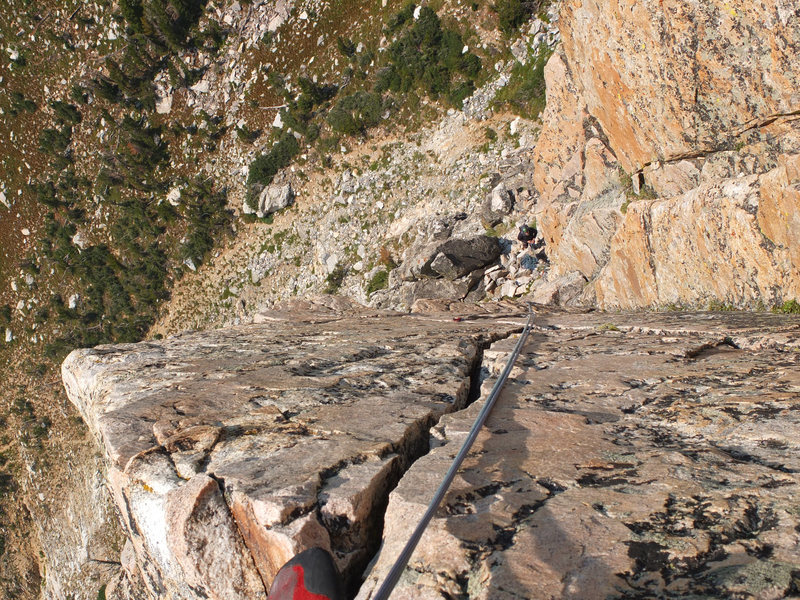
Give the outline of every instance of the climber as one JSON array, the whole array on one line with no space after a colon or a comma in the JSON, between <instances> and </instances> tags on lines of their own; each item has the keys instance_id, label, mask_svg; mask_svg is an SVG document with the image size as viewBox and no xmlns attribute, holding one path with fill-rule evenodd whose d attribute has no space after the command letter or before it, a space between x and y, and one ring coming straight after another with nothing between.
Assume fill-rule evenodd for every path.
<instances>
[{"instance_id":1,"label":"climber","mask_svg":"<svg viewBox=\"0 0 800 600\"><path fill-rule=\"evenodd\" d=\"M520 264L525 268L532 271L536 270L541 262L547 262L547 256L544 249L545 243L543 239L536 240L538 232L535 227L524 224L520 226L517 239L522 243L523 249L523 254L520 259ZM530 254L524 252L529 249L532 250Z\"/></svg>"},{"instance_id":2,"label":"climber","mask_svg":"<svg viewBox=\"0 0 800 600\"><path fill-rule=\"evenodd\" d=\"M544 239L536 240L538 233L536 227L525 224L520 226L517 238L523 245L523 251L530 248L536 255L539 260L547 260L543 250L545 244Z\"/></svg>"},{"instance_id":3,"label":"climber","mask_svg":"<svg viewBox=\"0 0 800 600\"><path fill-rule=\"evenodd\" d=\"M537 235L537 231L535 227L532 227L526 224L524 224L519 227L519 232L517 238L522 244L523 250L526 250L536 237Z\"/></svg>"},{"instance_id":4,"label":"climber","mask_svg":"<svg viewBox=\"0 0 800 600\"><path fill-rule=\"evenodd\" d=\"M285 564L278 572L269 591L269 600L345 600L341 578L330 554L322 548L315 547L306 550L297 555Z\"/></svg>"}]
</instances>

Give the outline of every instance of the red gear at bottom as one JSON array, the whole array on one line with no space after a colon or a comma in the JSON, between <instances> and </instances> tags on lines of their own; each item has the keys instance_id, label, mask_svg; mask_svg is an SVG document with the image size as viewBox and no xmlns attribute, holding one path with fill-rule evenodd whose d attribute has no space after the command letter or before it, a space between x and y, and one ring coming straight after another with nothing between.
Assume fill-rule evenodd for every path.
<instances>
[{"instance_id":1,"label":"red gear at bottom","mask_svg":"<svg viewBox=\"0 0 800 600\"><path fill-rule=\"evenodd\" d=\"M285 598L288 600L330 600L328 596L313 593L305 588L304 577L305 573L303 567L299 565L295 565L283 572L285 575L276 577L271 588L269 598L272 600L282 600Z\"/></svg>"},{"instance_id":2,"label":"red gear at bottom","mask_svg":"<svg viewBox=\"0 0 800 600\"><path fill-rule=\"evenodd\" d=\"M297 555L283 566L275 577L269 592L269 600L344 600L344 595L341 580L331 555L326 551L320 548L311 548Z\"/></svg>"}]
</instances>

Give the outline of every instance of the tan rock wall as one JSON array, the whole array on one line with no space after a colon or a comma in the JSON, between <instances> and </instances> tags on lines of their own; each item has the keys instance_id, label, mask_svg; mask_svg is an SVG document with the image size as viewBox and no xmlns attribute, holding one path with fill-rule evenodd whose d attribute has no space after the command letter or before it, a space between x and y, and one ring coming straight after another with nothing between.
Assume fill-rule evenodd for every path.
<instances>
[{"instance_id":1,"label":"tan rock wall","mask_svg":"<svg viewBox=\"0 0 800 600\"><path fill-rule=\"evenodd\" d=\"M565 0L561 7L559 26L564 43L545 68L548 104L535 157L534 182L541 196L535 212L548 248L554 278L577 271L590 280L600 307L643 307L670 303L704 305L713 300L751 307L779 303L799 295L797 157L800 152L800 77L794 67L800 55L800 10L795 3L706 2ZM637 195L641 185L647 194Z\"/></svg>"},{"instance_id":2,"label":"tan rock wall","mask_svg":"<svg viewBox=\"0 0 800 600\"><path fill-rule=\"evenodd\" d=\"M743 0L686 1L682 0L579 0L568 0L562 5L561 26L564 53L571 68L580 65L574 73L590 113L598 119L625 170L634 171L655 160L670 160L680 156L719 148L747 127L771 115L792 112L800 108L800 75L794 67L800 48L800 32L796 4L785 2L755 3Z\"/></svg>"},{"instance_id":3,"label":"tan rock wall","mask_svg":"<svg viewBox=\"0 0 800 600\"><path fill-rule=\"evenodd\" d=\"M600 306L628 308L688 303L705 304L712 300L738 305L769 306L776 304L786 295L796 297L800 292L795 241L800 231L796 222L800 199L797 192L786 185L786 169L780 168L759 177L755 175L702 186L683 195L663 200L640 201L630 204L624 221L611 242L611 258L594 284Z\"/></svg>"}]
</instances>

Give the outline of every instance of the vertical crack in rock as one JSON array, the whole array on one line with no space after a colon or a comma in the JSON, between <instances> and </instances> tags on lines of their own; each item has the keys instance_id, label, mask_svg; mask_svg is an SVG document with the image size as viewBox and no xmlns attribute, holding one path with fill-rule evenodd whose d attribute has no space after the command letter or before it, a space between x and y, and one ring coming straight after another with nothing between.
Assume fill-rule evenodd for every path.
<instances>
[{"instance_id":1,"label":"vertical crack in rock","mask_svg":"<svg viewBox=\"0 0 800 600\"><path fill-rule=\"evenodd\" d=\"M436 429L442 424L440 418L419 429L419 440L425 443L405 460L399 462L401 468L391 473L391 478L384 481L383 493L380 498L380 503L374 506L375 513L372 519L373 525L367 545L364 549L362 560L358 564L361 572L370 563L369 572L380 557L381 539L385 533L384 521L390 493L394 491L403 476L424 457L428 455L431 449L442 445L441 432ZM482 396L482 386L489 376L489 371L486 367L484 357L486 351L499 341L507 339L520 332L522 328L516 328L499 335L493 335L476 343L476 352L469 373L468 386L463 403L454 404L444 415L451 415L461 413L475 403ZM411 511L405 523L407 528L394 541L396 546L402 547L415 526L422 510ZM429 498L440 482L434 476L420 492ZM348 586L354 596L358 590L358 585L364 582L363 576L355 581L353 572L348 579ZM465 579L462 584L467 585Z\"/></svg>"},{"instance_id":2,"label":"vertical crack in rock","mask_svg":"<svg viewBox=\"0 0 800 600\"><path fill-rule=\"evenodd\" d=\"M390 494L404 474L423 456L429 452L432 445L431 432L440 419L432 414L409 425L401 440L394 443L386 452L358 461L350 461L324 474L318 498L319 516L330 536L331 547L344 577L347 588L353 596L362 582L364 570L369 562L375 558L383 532L383 519ZM480 396L480 386L484 378L483 356L484 350L500 339L506 338L519 330L472 339L476 349L468 374L460 387L451 394L452 400L445 414L464 409Z\"/></svg>"}]
</instances>

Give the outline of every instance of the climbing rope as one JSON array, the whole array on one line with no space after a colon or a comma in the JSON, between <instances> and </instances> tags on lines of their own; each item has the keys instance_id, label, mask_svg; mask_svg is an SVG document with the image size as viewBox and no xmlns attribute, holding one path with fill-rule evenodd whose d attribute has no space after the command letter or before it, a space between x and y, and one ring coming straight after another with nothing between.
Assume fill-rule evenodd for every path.
<instances>
[{"instance_id":1,"label":"climbing rope","mask_svg":"<svg viewBox=\"0 0 800 600\"><path fill-rule=\"evenodd\" d=\"M386 577L376 593L372 596L372 600L387 600L394 588L426 528L439 506L462 463L472 446L495 403L529 334L535 314L530 306L528 319L524 328L504 369L495 383L471 429L470 432L429 504L427 509L411 536Z\"/></svg>"}]
</instances>

